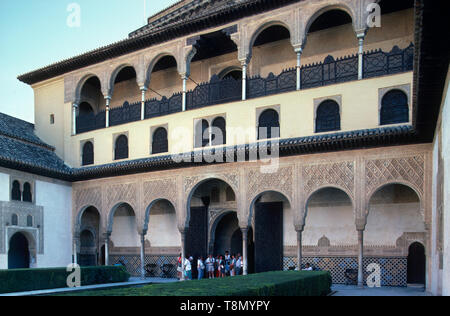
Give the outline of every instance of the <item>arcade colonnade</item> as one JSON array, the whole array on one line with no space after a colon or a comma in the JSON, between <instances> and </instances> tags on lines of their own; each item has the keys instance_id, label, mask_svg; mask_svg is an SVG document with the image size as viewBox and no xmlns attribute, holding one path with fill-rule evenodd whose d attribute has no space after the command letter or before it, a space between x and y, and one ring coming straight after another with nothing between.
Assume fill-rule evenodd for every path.
<instances>
[{"instance_id":1,"label":"arcade colonnade","mask_svg":"<svg viewBox=\"0 0 450 316\"><path fill-rule=\"evenodd\" d=\"M358 74L358 79L363 79L363 62L364 40L369 29L367 23L370 12L366 9L377 0L365 0L361 1L347 0L329 0L322 1L305 3L301 2L263 14L241 20L226 28L217 30L226 34L237 47L238 60L242 68L242 100L246 100L248 68L253 55L253 47L259 35L264 31L273 26L280 26L288 30L290 34L290 41L297 60L295 66L297 70L297 90L301 90L301 59L302 53L306 46L309 29L317 19L325 13L334 10L339 10L345 12L351 17L354 31L358 44ZM169 57L174 59L176 63L176 69L182 80L182 110L186 111L187 82L190 76L192 59L197 55L197 44L202 39L200 35L176 39L168 43L159 45L81 70L70 75L65 78L65 103L72 103L72 134L76 135L76 118L82 98L82 90L84 85L89 79L97 78L100 84L100 90L106 106L106 127L109 127L109 120L110 104L113 97L116 78L122 70L129 67L133 68L136 76L136 82L141 94L141 120L144 120L146 94L149 89L152 73L159 62L164 58Z\"/></svg>"},{"instance_id":2,"label":"arcade colonnade","mask_svg":"<svg viewBox=\"0 0 450 316\"><path fill-rule=\"evenodd\" d=\"M305 257L315 262L324 256L335 263L337 257L357 258L358 284L362 287L367 272L363 270L367 265L366 251L373 258L404 258L394 263L404 265L409 246L415 242L422 243L429 258L429 240L431 197L429 176L431 172L430 149L428 145L414 145L379 149L359 150L348 152L280 158L278 169L272 173L264 173L261 162L234 163L164 171L81 182L75 183L73 187L74 258L80 251L80 240L83 229L82 218L87 210L96 209L98 218L96 226L99 246L104 245L105 264L109 264L109 253L117 212L127 212L133 218L135 233L127 229L126 236L141 246L131 251L140 252L141 272L144 276L145 250L149 248L147 236L165 236L171 240L171 247L172 255L177 256L180 249L184 257L192 215L194 195L198 188L214 180L225 184L233 190L235 201L222 211L234 210L242 235L242 247L245 264L244 273L248 272L248 231L255 233L255 210L263 195L273 192L284 204L284 212L289 209L290 214L284 218L283 228L286 235L292 233L296 235L297 244L292 244L292 238L285 235L282 247L284 263L289 262L298 269L298 263L305 263ZM397 214L390 214L384 202L375 202L387 194L382 191L394 185L404 188L390 193L394 199L404 195L403 209L414 209L417 220L398 235L393 234L390 242L383 241L383 226L389 226L389 222L411 222L410 215L399 208ZM346 227L338 227L327 219L313 214L313 208L321 205L313 198L325 190L339 191L337 196L326 201L331 210L346 209ZM171 219L158 229L151 230L155 206L162 203L174 211ZM307 246L302 242L312 221L314 226L322 226L324 235L315 246L308 240ZM333 231L345 230L347 235L333 240ZM364 242L365 233L371 223L369 244ZM349 201L339 205L339 194ZM375 210L386 217L375 218ZM179 243L173 243L173 238L179 238ZM401 195L406 189L412 193ZM333 196L331 191L323 195ZM428 264L427 274L431 272ZM205 202L206 206L213 203Z\"/></svg>"}]
</instances>

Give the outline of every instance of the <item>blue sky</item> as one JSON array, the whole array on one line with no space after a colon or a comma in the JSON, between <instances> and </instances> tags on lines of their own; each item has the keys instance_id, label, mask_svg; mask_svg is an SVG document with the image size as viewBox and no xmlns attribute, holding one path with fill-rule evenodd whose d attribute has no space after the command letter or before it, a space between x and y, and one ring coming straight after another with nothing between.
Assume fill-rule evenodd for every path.
<instances>
[{"instance_id":1,"label":"blue sky","mask_svg":"<svg viewBox=\"0 0 450 316\"><path fill-rule=\"evenodd\" d=\"M176 2L178 0L147 0L146 11L144 13L144 0L74 0L70 1L60 0L0 0L0 112L15 116L30 122L34 122L34 96L31 87L16 80L18 75L43 67L53 63L126 38L130 32L144 25L144 18L158 12ZM72 27L67 26L67 20L71 12L67 12L68 6L73 3L78 4L81 10L81 20L80 27Z\"/></svg>"}]
</instances>

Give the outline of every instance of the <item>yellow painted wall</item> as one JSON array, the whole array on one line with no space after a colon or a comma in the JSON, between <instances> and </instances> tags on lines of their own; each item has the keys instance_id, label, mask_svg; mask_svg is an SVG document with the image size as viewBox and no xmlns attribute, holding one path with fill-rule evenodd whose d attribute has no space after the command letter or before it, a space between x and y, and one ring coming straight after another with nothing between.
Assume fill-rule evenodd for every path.
<instances>
[{"instance_id":1,"label":"yellow painted wall","mask_svg":"<svg viewBox=\"0 0 450 316\"><path fill-rule=\"evenodd\" d=\"M129 139L129 159L137 159L150 157L150 146L151 142L150 131L152 126L158 126L168 124L169 132L169 151L174 154L193 150L194 132L194 120L203 117L225 115L227 120L227 145L234 145L257 141L256 124L257 120L256 115L258 108L280 106L281 138L291 138L315 135L314 130L314 99L338 95L342 95L341 125L343 131L366 129L379 127L379 89L382 88L412 83L412 72L402 74L358 81L281 94L267 97L218 105L122 125L73 136L66 137L66 155L65 159L70 165L79 166L81 161L80 144L83 140L93 139L95 150L95 164L104 164L113 162L113 136L122 133L128 133ZM242 131L249 132L244 139L240 139ZM70 108L70 104L66 104L64 108ZM66 134L70 135L70 128Z\"/></svg>"},{"instance_id":2,"label":"yellow painted wall","mask_svg":"<svg viewBox=\"0 0 450 316\"><path fill-rule=\"evenodd\" d=\"M64 157L64 132L67 122L65 118L65 107L63 103L64 97L64 80L60 79L58 80L54 80L38 87L34 88L35 116L35 124L36 134L46 143L56 148L56 152L60 157ZM50 123L50 115L55 115L55 122L52 126Z\"/></svg>"}]
</instances>

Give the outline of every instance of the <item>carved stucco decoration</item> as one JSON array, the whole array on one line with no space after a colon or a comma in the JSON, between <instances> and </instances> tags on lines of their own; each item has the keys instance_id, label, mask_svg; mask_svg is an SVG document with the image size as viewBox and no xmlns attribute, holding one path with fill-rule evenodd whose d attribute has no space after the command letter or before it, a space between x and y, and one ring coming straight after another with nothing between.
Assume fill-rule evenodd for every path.
<instances>
[{"instance_id":1,"label":"carved stucco decoration","mask_svg":"<svg viewBox=\"0 0 450 316\"><path fill-rule=\"evenodd\" d=\"M240 186L239 183L239 176L237 172L231 172L221 173L219 172L217 173L200 175L187 177L184 178L184 190L186 198L185 200L187 201L189 196L193 193L192 190L202 182L206 180L215 180L213 179L221 180L231 186L235 193L237 198L239 191Z\"/></svg>"},{"instance_id":2,"label":"carved stucco decoration","mask_svg":"<svg viewBox=\"0 0 450 316\"><path fill-rule=\"evenodd\" d=\"M411 186L417 193L421 201L423 201L425 180L425 159L424 155L414 155L414 156L398 158L367 160L365 167L366 173L365 177L366 183L366 190L365 192L367 207L371 197L382 185L393 183L398 183Z\"/></svg>"},{"instance_id":3,"label":"carved stucco decoration","mask_svg":"<svg viewBox=\"0 0 450 316\"><path fill-rule=\"evenodd\" d=\"M292 207L294 207L293 201L294 181L293 177L294 166L279 167L276 173L261 173L260 168L249 170L246 175L247 181L247 199L246 210L250 211L250 208L253 201L261 194L269 191L278 192L284 195L288 200Z\"/></svg>"},{"instance_id":4,"label":"carved stucco decoration","mask_svg":"<svg viewBox=\"0 0 450 316\"><path fill-rule=\"evenodd\" d=\"M316 192L317 190L328 186L337 187L343 190L354 200L355 194L355 161L348 161L346 162L342 162L321 164L304 166L302 169L303 186L304 190L305 202L306 203L312 193Z\"/></svg>"},{"instance_id":5,"label":"carved stucco decoration","mask_svg":"<svg viewBox=\"0 0 450 316\"><path fill-rule=\"evenodd\" d=\"M100 213L102 209L102 197L101 188L99 187L93 187L91 188L87 188L83 189L75 190L74 194L75 196L75 209L77 213L81 211L83 207L93 206L97 208Z\"/></svg>"},{"instance_id":6,"label":"carved stucco decoration","mask_svg":"<svg viewBox=\"0 0 450 316\"><path fill-rule=\"evenodd\" d=\"M117 184L111 185L105 188L105 201L104 205L106 205L105 211L109 213L112 209L112 208L116 206L120 203L126 203L130 205L133 209L136 215L138 210L137 205L137 183L124 183L122 184Z\"/></svg>"},{"instance_id":7,"label":"carved stucco decoration","mask_svg":"<svg viewBox=\"0 0 450 316\"><path fill-rule=\"evenodd\" d=\"M151 181L147 181L143 183L143 205L146 209L150 204L156 200L166 199L173 205L176 210L178 210L177 195L177 184L175 178L165 179Z\"/></svg>"}]
</instances>

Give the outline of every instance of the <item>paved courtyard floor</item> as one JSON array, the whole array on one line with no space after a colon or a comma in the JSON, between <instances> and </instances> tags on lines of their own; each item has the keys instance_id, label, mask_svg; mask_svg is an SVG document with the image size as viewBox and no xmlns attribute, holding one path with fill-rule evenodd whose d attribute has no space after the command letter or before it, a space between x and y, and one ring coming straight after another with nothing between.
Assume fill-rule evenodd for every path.
<instances>
[{"instance_id":1,"label":"paved courtyard floor","mask_svg":"<svg viewBox=\"0 0 450 316\"><path fill-rule=\"evenodd\" d=\"M178 279L156 278L146 278L144 281L140 278L135 278L131 277L128 282L120 283L108 284L96 285L84 286L77 288L66 288L60 289L42 290L26 292L22 292L5 294L0 294L0 296L33 296L46 295L59 294L78 291L96 290L107 289L111 289L121 287L138 286L142 286L150 284L158 284L165 283L178 282Z\"/></svg>"},{"instance_id":2,"label":"paved courtyard floor","mask_svg":"<svg viewBox=\"0 0 450 316\"><path fill-rule=\"evenodd\" d=\"M431 294L426 292L423 288L418 287L396 288L392 287L372 288L365 287L364 289L360 289L356 286L332 285L332 290L336 292L333 296L398 296L432 296Z\"/></svg>"}]
</instances>

